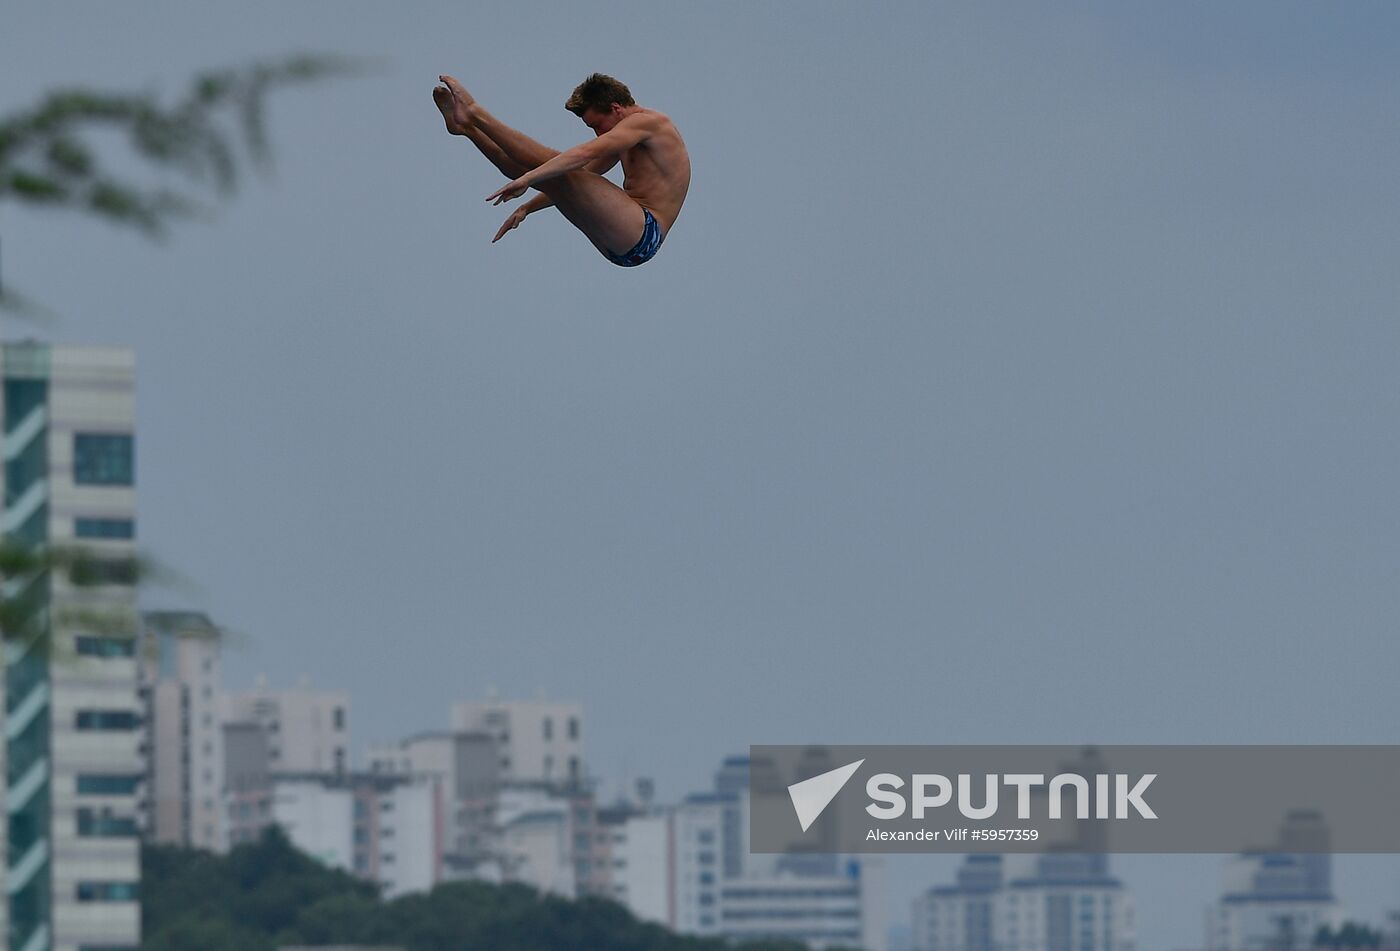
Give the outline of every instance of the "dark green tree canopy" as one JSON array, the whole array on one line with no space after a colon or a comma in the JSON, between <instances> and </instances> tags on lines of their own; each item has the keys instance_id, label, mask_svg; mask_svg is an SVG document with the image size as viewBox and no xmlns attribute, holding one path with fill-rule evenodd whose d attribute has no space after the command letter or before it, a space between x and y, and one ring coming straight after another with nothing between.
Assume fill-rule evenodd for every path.
<instances>
[{"instance_id":1,"label":"dark green tree canopy","mask_svg":"<svg viewBox=\"0 0 1400 951\"><path fill-rule=\"evenodd\" d=\"M594 897L575 901L541 894L526 886L463 882L440 885L431 891L383 902L373 887L343 872L327 869L296 850L275 825L257 843L238 846L226 856L165 846L149 846L144 850L142 892L143 948L149 951L271 951L285 945L389 945L413 951L550 951L587 948L602 951L804 951L805 946L789 942L759 942L736 945L721 940L679 936L658 925L638 921L621 905Z\"/></svg>"}]
</instances>

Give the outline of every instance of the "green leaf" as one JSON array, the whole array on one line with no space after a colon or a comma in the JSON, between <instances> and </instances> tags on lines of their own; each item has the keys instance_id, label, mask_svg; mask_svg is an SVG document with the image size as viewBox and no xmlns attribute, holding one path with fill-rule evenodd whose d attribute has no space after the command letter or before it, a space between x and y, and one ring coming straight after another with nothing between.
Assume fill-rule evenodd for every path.
<instances>
[{"instance_id":1,"label":"green leaf","mask_svg":"<svg viewBox=\"0 0 1400 951\"><path fill-rule=\"evenodd\" d=\"M58 137L51 141L47 150L47 158L50 166L59 172L73 176L83 176L91 174L95 164L94 156L91 151L76 140L69 137Z\"/></svg>"},{"instance_id":2,"label":"green leaf","mask_svg":"<svg viewBox=\"0 0 1400 951\"><path fill-rule=\"evenodd\" d=\"M39 203L52 203L66 201L71 193L63 184L50 178L24 170L14 170L9 177L7 190L17 195L21 200ZM5 192L0 192L1 197Z\"/></svg>"}]
</instances>

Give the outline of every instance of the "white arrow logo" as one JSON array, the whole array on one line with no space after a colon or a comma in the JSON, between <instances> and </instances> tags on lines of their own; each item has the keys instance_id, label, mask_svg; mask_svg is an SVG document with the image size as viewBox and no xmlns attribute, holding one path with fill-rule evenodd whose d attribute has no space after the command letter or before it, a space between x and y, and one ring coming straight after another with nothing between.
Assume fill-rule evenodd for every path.
<instances>
[{"instance_id":1,"label":"white arrow logo","mask_svg":"<svg viewBox=\"0 0 1400 951\"><path fill-rule=\"evenodd\" d=\"M865 760L862 759L787 787L803 832L807 831Z\"/></svg>"}]
</instances>

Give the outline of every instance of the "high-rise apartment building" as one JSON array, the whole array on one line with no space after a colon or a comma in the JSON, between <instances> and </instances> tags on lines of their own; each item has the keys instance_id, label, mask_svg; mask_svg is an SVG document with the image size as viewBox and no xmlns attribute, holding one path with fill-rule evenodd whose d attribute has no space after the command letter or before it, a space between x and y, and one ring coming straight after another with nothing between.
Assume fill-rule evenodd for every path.
<instances>
[{"instance_id":1,"label":"high-rise apartment building","mask_svg":"<svg viewBox=\"0 0 1400 951\"><path fill-rule=\"evenodd\" d=\"M367 765L371 773L430 781L442 818L438 846L447 878L475 878L495 875L484 870L498 849L495 819L500 782L497 746L493 738L483 733L432 732L419 734L397 743L367 750Z\"/></svg>"},{"instance_id":2,"label":"high-rise apartment building","mask_svg":"<svg viewBox=\"0 0 1400 951\"><path fill-rule=\"evenodd\" d=\"M142 614L141 661L141 691L145 704L146 791L144 824L146 837L155 842L220 851L226 847L223 804L224 759L221 705L220 632L207 616L196 612L162 611Z\"/></svg>"},{"instance_id":3,"label":"high-rise apartment building","mask_svg":"<svg viewBox=\"0 0 1400 951\"><path fill-rule=\"evenodd\" d=\"M3 510L0 527L8 543L37 550L81 547L87 554L80 576L59 569L6 578L5 601L27 606L28 626L10 625L4 646L4 799L6 806L4 932L8 951L81 951L92 948L135 950L140 943L139 874L139 804L143 776L133 556L135 530L134 359L129 350L60 346L27 342L3 345Z\"/></svg>"},{"instance_id":4,"label":"high-rise apartment building","mask_svg":"<svg viewBox=\"0 0 1400 951\"><path fill-rule=\"evenodd\" d=\"M747 757L729 757L717 772L714 791L693 794L675 806L609 807L598 811L600 826L611 840L608 852L610 894L643 920L658 922L680 933L738 941L790 939L812 948L855 947L876 951L886 949L885 902L879 858L822 853L795 855L762 855L748 851L747 820L750 773L767 783L767 763L751 763Z\"/></svg>"},{"instance_id":5,"label":"high-rise apartment building","mask_svg":"<svg viewBox=\"0 0 1400 951\"><path fill-rule=\"evenodd\" d=\"M454 732L477 732L489 734L498 743L500 778L506 782L538 782L561 786L577 784L584 778L583 763L582 711L581 705L541 701L507 701L489 699L482 701L465 701L454 704L451 713L451 727Z\"/></svg>"},{"instance_id":6,"label":"high-rise apartment building","mask_svg":"<svg viewBox=\"0 0 1400 951\"><path fill-rule=\"evenodd\" d=\"M263 677L252 690L227 694L224 723L256 723L266 732L268 765L271 772L343 773L349 770L350 729L349 724L350 699L348 692L314 690L304 681L294 688L272 689Z\"/></svg>"},{"instance_id":7,"label":"high-rise apartment building","mask_svg":"<svg viewBox=\"0 0 1400 951\"><path fill-rule=\"evenodd\" d=\"M953 885L933 888L914 902L913 925L914 947L918 951L1132 951L1136 943L1133 899L1120 882L1108 873L1107 856L1101 854L1057 852L1040 855L1010 855L972 854L966 858Z\"/></svg>"},{"instance_id":8,"label":"high-rise apartment building","mask_svg":"<svg viewBox=\"0 0 1400 951\"><path fill-rule=\"evenodd\" d=\"M1311 947L1317 931L1324 926L1335 927L1343 922L1343 911L1332 890L1329 835L1319 812L1305 809L1293 811L1284 818L1277 846L1271 849L1260 849L1238 854L1227 861L1223 892L1206 914L1206 943L1211 951L1285 951Z\"/></svg>"},{"instance_id":9,"label":"high-rise apartment building","mask_svg":"<svg viewBox=\"0 0 1400 951\"><path fill-rule=\"evenodd\" d=\"M992 933L998 900L1003 884L1003 856L990 854L974 854L966 857L953 884L932 888L915 900L913 910L913 946L920 951L997 951Z\"/></svg>"}]
</instances>

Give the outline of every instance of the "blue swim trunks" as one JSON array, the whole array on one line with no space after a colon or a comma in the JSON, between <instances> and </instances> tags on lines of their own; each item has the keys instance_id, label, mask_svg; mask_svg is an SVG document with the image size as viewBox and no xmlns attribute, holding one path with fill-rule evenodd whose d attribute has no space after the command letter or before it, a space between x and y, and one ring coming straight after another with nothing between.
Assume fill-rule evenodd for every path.
<instances>
[{"instance_id":1,"label":"blue swim trunks","mask_svg":"<svg viewBox=\"0 0 1400 951\"><path fill-rule=\"evenodd\" d=\"M650 260L660 248L664 237L656 220L649 210L644 209L645 217L645 226L641 238L633 248L621 255L607 254L608 258L615 264L625 267L637 266Z\"/></svg>"}]
</instances>

